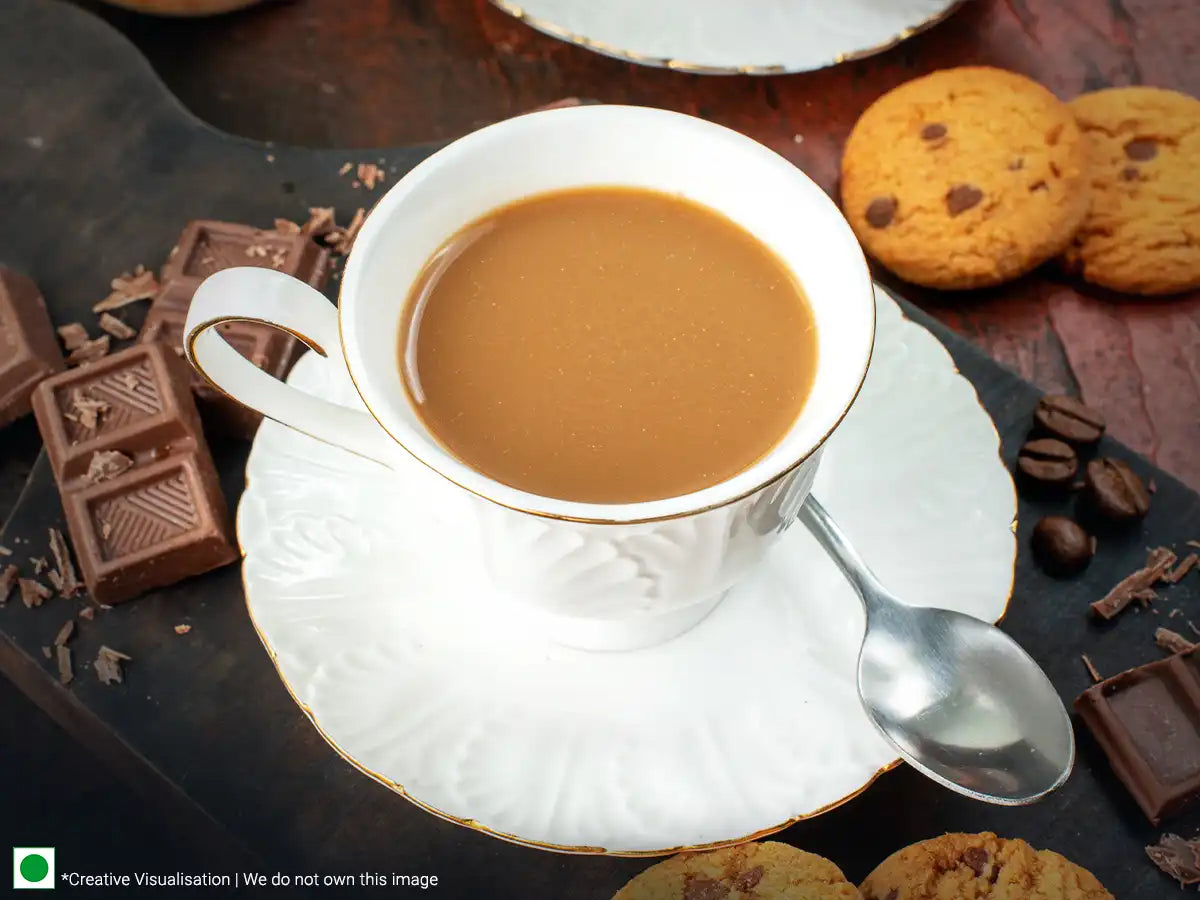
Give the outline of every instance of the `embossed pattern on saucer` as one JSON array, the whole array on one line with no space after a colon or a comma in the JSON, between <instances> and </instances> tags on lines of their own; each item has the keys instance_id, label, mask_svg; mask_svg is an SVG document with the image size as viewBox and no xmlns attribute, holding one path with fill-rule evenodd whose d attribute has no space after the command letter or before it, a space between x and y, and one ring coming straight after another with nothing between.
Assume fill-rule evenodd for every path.
<instances>
[{"instance_id":1,"label":"embossed pattern on saucer","mask_svg":"<svg viewBox=\"0 0 1200 900\"><path fill-rule=\"evenodd\" d=\"M547 849L651 855L767 834L853 797L896 760L860 709L853 682L863 619L849 587L807 534L797 527L784 534L766 566L690 632L663 645L629 653L588 653L548 644L487 589L471 534L442 532L405 511L430 502L420 464L400 476L268 421L255 441L238 518L248 609L284 683L323 735L349 762L433 813L500 837ZM1013 578L1015 497L992 422L940 343L877 288L877 345L863 392L827 448L815 490L879 574L900 595L995 621L1004 614ZM349 405L357 398L344 373L308 353L288 380L299 387Z\"/></svg>"}]
</instances>

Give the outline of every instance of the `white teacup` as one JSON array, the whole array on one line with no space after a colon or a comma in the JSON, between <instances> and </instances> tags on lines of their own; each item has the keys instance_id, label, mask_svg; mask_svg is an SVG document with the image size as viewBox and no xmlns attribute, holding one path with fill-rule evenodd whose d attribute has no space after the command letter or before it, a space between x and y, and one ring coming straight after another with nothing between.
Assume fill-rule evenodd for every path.
<instances>
[{"instance_id":1,"label":"white teacup","mask_svg":"<svg viewBox=\"0 0 1200 900\"><path fill-rule=\"evenodd\" d=\"M424 464L444 501L431 501L430 522L439 514L464 535L475 532L490 574L499 590L523 603L556 641L589 649L633 649L666 640L690 628L712 610L732 584L754 567L791 522L813 483L822 445L849 409L865 376L874 337L874 300L869 272L858 244L838 209L818 187L785 159L743 135L700 119L646 107L584 106L524 115L474 132L431 156L392 187L369 215L346 262L338 309L312 287L268 268L235 268L216 273L199 286L188 313L184 342L188 359L215 387L271 419L414 477L412 457ZM425 262L449 236L480 215L522 197L555 189L601 185L637 186L675 193L722 212L771 247L796 275L815 314L819 359L810 398L786 437L759 462L726 481L687 495L631 504L590 504L529 494L487 478L451 455L428 433L403 388L397 350L402 307ZM227 320L252 320L280 327L303 340L332 365L344 365L371 415L309 396L274 379L238 355L213 326Z\"/></svg>"}]
</instances>

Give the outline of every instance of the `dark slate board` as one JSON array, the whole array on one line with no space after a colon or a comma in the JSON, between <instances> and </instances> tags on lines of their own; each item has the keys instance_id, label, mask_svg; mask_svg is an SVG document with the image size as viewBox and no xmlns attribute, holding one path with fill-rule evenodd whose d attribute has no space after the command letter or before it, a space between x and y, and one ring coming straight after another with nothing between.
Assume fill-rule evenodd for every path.
<instances>
[{"instance_id":1,"label":"dark slate board","mask_svg":"<svg viewBox=\"0 0 1200 900\"><path fill-rule=\"evenodd\" d=\"M268 872L401 872L439 874L441 897L606 898L646 861L561 856L513 846L431 817L355 772L328 748L288 697L246 619L237 567L230 567L102 614L73 641L78 678L64 690L40 652L75 606L57 599L32 612L11 601L0 613L0 670L140 791L138 796L195 845L197 870L228 871L247 865ZM40 282L56 323L94 321L88 310L112 276L141 262L157 266L188 218L217 217L269 225L276 215L303 221L308 206L335 205L343 217L378 196L355 190L335 172L347 160L381 159L402 173L431 151L423 147L352 152L268 146L216 132L181 109L130 44L98 20L62 3L6 0L0 11L0 258ZM1117 896L1129 900L1166 897L1173 885L1145 862L1141 847L1157 836L1116 783L1090 738L1081 733L1079 766L1066 787L1038 806L1010 810L977 804L940 789L905 767L883 776L868 792L832 812L788 829L780 838L832 858L855 880L899 846L949 830L991 830L1057 850L1093 870ZM1200 577L1192 576L1160 601L1161 615L1133 611L1107 627L1089 621L1086 604L1139 564L1148 545L1200 538L1200 497L1110 440L1100 450L1125 457L1159 488L1142 532L1107 540L1087 575L1069 583L1050 581L1032 566L1025 546L1034 520L1069 503L1021 500L1019 536L1022 550L1006 628L1038 658L1068 702L1089 683L1079 658L1085 651L1105 674L1158 657L1150 635L1175 606L1200 623ZM1009 463L1026 431L1037 391L910 306L906 310L943 340L997 423ZM21 559L44 553L46 528L63 525L57 493L42 457L0 537ZM27 424L0 436L0 499L24 475L23 453L34 445ZM102 642L133 655L124 687L102 687L87 664ZM240 492L246 447L221 443L214 448L231 503ZM1186 835L1200 828L1200 813L1170 824ZM172 632L179 622L194 626L184 638Z\"/></svg>"}]
</instances>

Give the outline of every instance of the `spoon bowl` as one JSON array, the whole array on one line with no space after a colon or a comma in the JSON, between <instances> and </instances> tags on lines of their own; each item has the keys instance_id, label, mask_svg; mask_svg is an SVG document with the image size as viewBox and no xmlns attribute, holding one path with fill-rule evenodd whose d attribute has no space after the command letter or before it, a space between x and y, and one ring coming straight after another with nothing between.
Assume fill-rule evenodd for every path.
<instances>
[{"instance_id":1,"label":"spoon bowl","mask_svg":"<svg viewBox=\"0 0 1200 900\"><path fill-rule=\"evenodd\" d=\"M954 611L909 606L883 587L817 500L810 495L799 516L852 583L863 602L867 624L858 664L858 689L863 706L877 728L909 764L950 789L980 800L1008 806L1034 802L1063 784L1073 768L1075 748L1070 719L1053 685L1030 655L1006 633L988 623Z\"/></svg>"}]
</instances>

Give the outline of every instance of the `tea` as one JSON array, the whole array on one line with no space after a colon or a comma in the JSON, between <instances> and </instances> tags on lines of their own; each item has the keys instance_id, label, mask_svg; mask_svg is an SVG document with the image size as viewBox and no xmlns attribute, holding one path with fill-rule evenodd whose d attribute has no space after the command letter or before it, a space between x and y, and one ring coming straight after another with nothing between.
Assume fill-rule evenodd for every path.
<instances>
[{"instance_id":1,"label":"tea","mask_svg":"<svg viewBox=\"0 0 1200 900\"><path fill-rule=\"evenodd\" d=\"M400 334L400 367L408 394L430 433L465 464L497 481L537 495L588 503L631 503L686 494L724 481L749 467L771 450L791 428L811 389L818 360L814 317L794 276L767 246L721 213L677 196L639 188L593 187L531 196L492 211L456 233L430 258L408 297Z\"/></svg>"}]
</instances>

